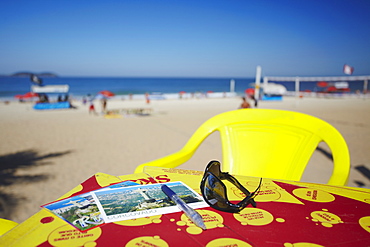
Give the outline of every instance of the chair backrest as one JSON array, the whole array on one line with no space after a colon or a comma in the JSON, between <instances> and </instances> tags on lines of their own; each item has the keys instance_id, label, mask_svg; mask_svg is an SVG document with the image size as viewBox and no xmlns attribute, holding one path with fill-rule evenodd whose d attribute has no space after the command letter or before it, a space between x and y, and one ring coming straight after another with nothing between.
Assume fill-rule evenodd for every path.
<instances>
[{"instance_id":1,"label":"chair backrest","mask_svg":"<svg viewBox=\"0 0 370 247\"><path fill-rule=\"evenodd\" d=\"M335 128L325 121L309 115L292 111L265 109L240 109L219 114L209 119L199 127L186 144L183 149L176 153L158 160L158 162L143 164L144 165L157 165L169 167L175 167L187 161L206 137L215 131L219 131L221 139L223 156L222 169L236 175L243 175L299 181L313 153L320 142L325 142L331 150L334 164L333 173L328 183L334 185L345 185L348 179L350 167L350 162L348 148L343 137Z\"/></svg>"}]
</instances>

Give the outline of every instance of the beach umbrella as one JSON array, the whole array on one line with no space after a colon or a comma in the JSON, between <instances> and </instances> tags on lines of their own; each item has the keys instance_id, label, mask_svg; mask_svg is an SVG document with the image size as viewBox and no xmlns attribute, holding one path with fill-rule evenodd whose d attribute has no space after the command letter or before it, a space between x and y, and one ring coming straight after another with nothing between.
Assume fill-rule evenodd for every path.
<instances>
[{"instance_id":1,"label":"beach umbrella","mask_svg":"<svg viewBox=\"0 0 370 247\"><path fill-rule=\"evenodd\" d=\"M327 87L327 92L333 92L337 91L337 88L333 86L332 86L328 88Z\"/></svg>"},{"instance_id":2,"label":"beach umbrella","mask_svg":"<svg viewBox=\"0 0 370 247\"><path fill-rule=\"evenodd\" d=\"M23 97L23 95L18 94L13 97L17 99L22 99Z\"/></svg>"},{"instance_id":3,"label":"beach umbrella","mask_svg":"<svg viewBox=\"0 0 370 247\"><path fill-rule=\"evenodd\" d=\"M104 91L100 91L98 94L102 95L106 97L111 97L116 95L112 92L107 90L102 90Z\"/></svg>"},{"instance_id":4,"label":"beach umbrella","mask_svg":"<svg viewBox=\"0 0 370 247\"><path fill-rule=\"evenodd\" d=\"M255 89L253 88L249 88L245 90L245 94L250 95L254 95Z\"/></svg>"},{"instance_id":5,"label":"beach umbrella","mask_svg":"<svg viewBox=\"0 0 370 247\"><path fill-rule=\"evenodd\" d=\"M24 93L23 98L29 98L38 97L38 94L33 92L29 92L25 94Z\"/></svg>"},{"instance_id":6,"label":"beach umbrella","mask_svg":"<svg viewBox=\"0 0 370 247\"><path fill-rule=\"evenodd\" d=\"M319 81L317 84L318 87L327 87L328 85L328 83L324 81Z\"/></svg>"}]
</instances>

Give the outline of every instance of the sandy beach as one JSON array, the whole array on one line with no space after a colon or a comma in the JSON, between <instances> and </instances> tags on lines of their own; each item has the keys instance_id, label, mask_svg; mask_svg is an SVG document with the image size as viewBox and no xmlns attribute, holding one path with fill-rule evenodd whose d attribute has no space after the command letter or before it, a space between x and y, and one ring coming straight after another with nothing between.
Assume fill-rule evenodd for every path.
<instances>
[{"instance_id":1,"label":"sandy beach","mask_svg":"<svg viewBox=\"0 0 370 247\"><path fill-rule=\"evenodd\" d=\"M108 100L107 109L136 108L149 108L153 110L151 115L140 117L128 116L118 119L107 119L100 115L96 116L88 114L88 106L76 101L72 102L78 109L46 111L35 111L30 103L11 102L8 104L0 103L0 157L1 163L0 195L6 205L1 216L20 223L39 210L41 205L55 200L98 171L113 175L123 175L133 173L136 166L179 150L202 123L214 115L227 111L237 109L241 102L241 98L231 98L171 100L157 100L146 104L144 100ZM281 101L261 101L258 108L282 109L303 112L320 118L330 123L342 133L349 147L352 167L348 186L363 186L370 187L370 180L355 168L359 166L370 168L370 154L369 150L370 132L370 99L355 97L348 98L302 98L286 97ZM212 134L200 147L193 158L180 168L202 170L211 159L221 159L220 144L217 134ZM320 152L316 151L303 178L304 181L325 183L330 175L331 164L327 157ZM97 112L101 112L101 105L96 101Z\"/></svg>"}]
</instances>

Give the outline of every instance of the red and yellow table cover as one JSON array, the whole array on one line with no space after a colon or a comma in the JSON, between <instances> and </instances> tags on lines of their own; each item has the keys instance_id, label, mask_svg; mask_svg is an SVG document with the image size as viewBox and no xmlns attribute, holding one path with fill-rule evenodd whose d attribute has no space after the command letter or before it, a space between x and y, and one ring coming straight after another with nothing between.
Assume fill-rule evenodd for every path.
<instances>
[{"instance_id":1,"label":"red and yellow table cover","mask_svg":"<svg viewBox=\"0 0 370 247\"><path fill-rule=\"evenodd\" d=\"M264 178L260 193L256 198L257 208L249 206L237 214L225 213L208 207L196 210L202 215L207 228L206 232L197 227L181 212L110 223L86 232L81 232L48 211L43 209L4 235L0 239L0 246L78 247L111 246L133 246L137 247L172 246L205 246L209 247L224 246L279 246L288 247L311 246L370 246L370 189L365 189L286 181L273 180ZM119 176L113 176L101 173L96 174L60 198L80 194L122 181L129 180L143 184L182 181L199 193L199 186L203 173L199 171L163 168L147 167L144 173ZM252 191L257 187L260 178L236 176L240 182ZM236 187L228 186L229 200L240 201L244 196Z\"/></svg>"}]
</instances>

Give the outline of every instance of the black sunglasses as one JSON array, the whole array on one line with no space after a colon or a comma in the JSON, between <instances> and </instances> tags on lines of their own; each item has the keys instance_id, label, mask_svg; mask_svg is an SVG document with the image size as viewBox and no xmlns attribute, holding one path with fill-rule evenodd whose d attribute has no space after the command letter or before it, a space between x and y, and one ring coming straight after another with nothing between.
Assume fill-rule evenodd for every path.
<instances>
[{"instance_id":1,"label":"black sunglasses","mask_svg":"<svg viewBox=\"0 0 370 247\"><path fill-rule=\"evenodd\" d=\"M257 195L261 186L262 178L260 180L259 184L257 188L254 192L250 193L239 181L227 172L221 172L220 166L220 162L216 161L210 161L205 170L205 172L200 185L201 192L205 201L213 208L221 211L233 213L238 213L243 209L249 204L256 208L256 203L254 199ZM227 189L225 185L221 180L226 180L230 182L243 192L247 196L243 200L236 204L230 202L227 197Z\"/></svg>"}]
</instances>

